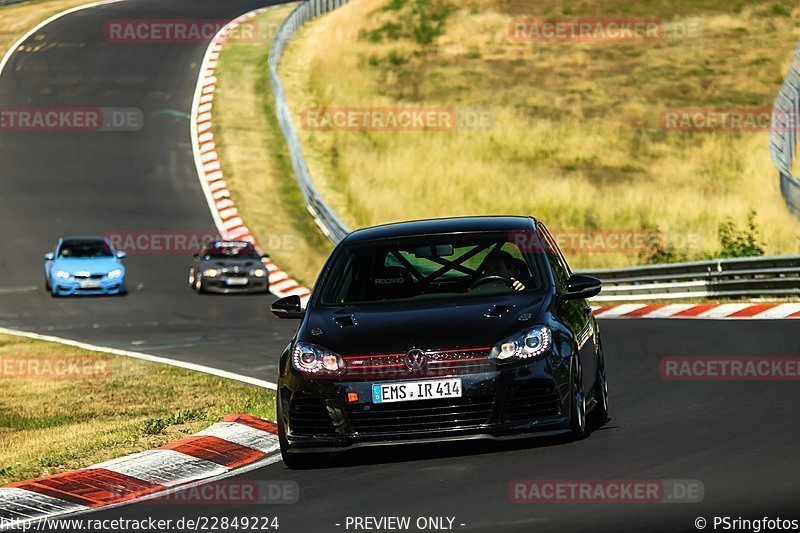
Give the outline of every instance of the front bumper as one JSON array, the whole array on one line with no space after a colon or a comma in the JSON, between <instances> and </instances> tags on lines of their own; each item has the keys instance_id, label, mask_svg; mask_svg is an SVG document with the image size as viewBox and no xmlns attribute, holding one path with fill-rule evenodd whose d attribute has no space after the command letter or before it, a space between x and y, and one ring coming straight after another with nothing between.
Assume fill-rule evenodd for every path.
<instances>
[{"instance_id":1,"label":"front bumper","mask_svg":"<svg viewBox=\"0 0 800 533\"><path fill-rule=\"evenodd\" d=\"M374 404L371 399L372 384L405 380L370 380L348 381L309 380L292 371L280 384L281 420L291 452L335 451L359 447L472 439L505 439L535 435L542 436L569 432L569 364L555 357L529 363L513 363L496 370L474 374L430 377L434 379L457 377L462 379L462 398L457 398ZM348 393L358 393L358 402L348 402ZM408 380L419 381L428 377L415 377Z\"/></svg>"},{"instance_id":2,"label":"front bumper","mask_svg":"<svg viewBox=\"0 0 800 533\"><path fill-rule=\"evenodd\" d=\"M123 277L111 279L105 278L98 280L91 280L92 283L87 283L88 280L83 280L56 278L52 278L50 281L53 293L60 296L81 295L112 295L121 294L124 290L125 285Z\"/></svg>"},{"instance_id":3,"label":"front bumper","mask_svg":"<svg viewBox=\"0 0 800 533\"><path fill-rule=\"evenodd\" d=\"M203 277L202 280L204 290L208 292L228 294L231 293L265 293L269 291L269 281L267 277L258 278L256 277L239 277L247 282L243 284L230 284L227 277L219 277L215 278Z\"/></svg>"}]
</instances>

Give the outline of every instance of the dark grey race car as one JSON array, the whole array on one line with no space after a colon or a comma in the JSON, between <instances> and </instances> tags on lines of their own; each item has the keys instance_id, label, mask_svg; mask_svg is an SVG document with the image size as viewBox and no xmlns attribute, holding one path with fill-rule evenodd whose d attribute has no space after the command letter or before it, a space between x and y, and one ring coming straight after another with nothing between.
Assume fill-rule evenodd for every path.
<instances>
[{"instance_id":1,"label":"dark grey race car","mask_svg":"<svg viewBox=\"0 0 800 533\"><path fill-rule=\"evenodd\" d=\"M189 270L188 280L190 288L200 293L205 292L228 293L265 293L269 291L269 272L262 261L262 257L251 243L242 241L217 241L204 247L199 253L195 254Z\"/></svg>"}]
</instances>

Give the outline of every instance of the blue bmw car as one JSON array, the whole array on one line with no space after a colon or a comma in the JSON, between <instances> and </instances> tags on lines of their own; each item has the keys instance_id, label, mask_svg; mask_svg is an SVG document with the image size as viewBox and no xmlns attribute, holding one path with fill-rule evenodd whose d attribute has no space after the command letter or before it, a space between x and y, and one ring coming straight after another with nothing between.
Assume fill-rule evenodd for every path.
<instances>
[{"instance_id":1,"label":"blue bmw car","mask_svg":"<svg viewBox=\"0 0 800 533\"><path fill-rule=\"evenodd\" d=\"M55 251L45 254L45 286L52 296L64 296L76 294L95 295L108 294L106 295L125 294L125 268L122 262L125 252L115 250L109 241L102 237L66 237L59 240Z\"/></svg>"}]
</instances>

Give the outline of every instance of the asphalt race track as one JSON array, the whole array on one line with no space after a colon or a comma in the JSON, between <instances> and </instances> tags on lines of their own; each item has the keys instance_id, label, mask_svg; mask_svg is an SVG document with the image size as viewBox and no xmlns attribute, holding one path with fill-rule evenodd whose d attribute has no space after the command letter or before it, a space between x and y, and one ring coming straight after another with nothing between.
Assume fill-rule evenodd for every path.
<instances>
[{"instance_id":1,"label":"asphalt race track","mask_svg":"<svg viewBox=\"0 0 800 533\"><path fill-rule=\"evenodd\" d=\"M698 516L800 518L798 476L800 468L796 382L664 382L659 375L659 358L669 355L715 356L799 355L795 324L787 322L650 321L602 321L611 393L612 421L580 442L553 440L479 444L471 443L355 451L334 460L328 468L292 472L279 463L244 475L245 480L294 480L299 484L300 500L296 505L199 507L187 505L138 504L92 515L101 518L178 518L182 516L278 516L282 531L343 531L346 516L450 516L466 530L495 531L691 531ZM628 504L510 503L507 490L511 480L532 479L694 479L704 483L704 501L697 504Z\"/></svg>"},{"instance_id":2,"label":"asphalt race track","mask_svg":"<svg viewBox=\"0 0 800 533\"><path fill-rule=\"evenodd\" d=\"M455 531L695 531L695 517L800 518L800 442L797 382L662 381L658 361L665 356L800 356L796 321L610 320L601 322L611 391L612 421L579 443L554 439L505 443L468 443L377 449L347 453L320 470L289 471L280 463L244 474L244 480L294 480L301 488L298 504L266 506L136 504L92 514L92 518L148 518L278 516L281 532L345 531L346 516L453 516ZM295 324L276 320L266 311L271 296L199 297L186 288L187 257L178 255L131 255L128 260L130 296L122 298L53 299L42 290L41 257L61 234L151 230L155 231L210 230L213 226L194 170L187 118L157 112L166 109L188 113L204 44L112 45L103 40L104 19L229 18L263 5L263 1L136 0L77 12L46 27L41 41L60 44L44 51L15 54L0 78L0 107L138 107L144 111L145 129L134 133L1 133L0 138L0 217L5 233L0 269L0 325L183 359L273 381L276 360ZM507 490L512 479L558 479L699 480L704 486L704 501L694 504L511 504Z\"/></svg>"},{"instance_id":3,"label":"asphalt race track","mask_svg":"<svg viewBox=\"0 0 800 533\"><path fill-rule=\"evenodd\" d=\"M0 106L4 108L141 108L145 125L140 131L66 132L0 132L0 225L3 229L3 253L0 259L0 325L114 347L173 357L266 379L275 372L266 356L284 347L294 324L282 323L267 311L273 296L246 295L229 297L199 296L187 289L189 254L130 254L127 260L128 297L53 299L44 291L43 254L52 250L60 235L141 232L170 235L180 232L213 232L214 225L198 180L192 151L188 116L206 43L152 44L122 44L105 42L104 25L105 20L148 19L229 19L266 4L264 0L174 1L145 0L111 4L79 11L56 20L24 44L39 45L44 51L15 53L0 76Z\"/></svg>"}]
</instances>

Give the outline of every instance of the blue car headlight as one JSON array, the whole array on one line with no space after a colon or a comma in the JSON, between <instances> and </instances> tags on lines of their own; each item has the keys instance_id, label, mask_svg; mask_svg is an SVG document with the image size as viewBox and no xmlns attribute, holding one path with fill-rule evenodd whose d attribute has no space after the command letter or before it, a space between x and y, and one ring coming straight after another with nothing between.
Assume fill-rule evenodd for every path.
<instances>
[{"instance_id":1,"label":"blue car headlight","mask_svg":"<svg viewBox=\"0 0 800 533\"><path fill-rule=\"evenodd\" d=\"M63 279L68 279L72 276L71 275L70 273L62 270L59 270L55 272L55 277Z\"/></svg>"},{"instance_id":2,"label":"blue car headlight","mask_svg":"<svg viewBox=\"0 0 800 533\"><path fill-rule=\"evenodd\" d=\"M298 342L295 347L292 356L292 362L295 369L301 372L319 375L336 375L341 373L344 369L344 362L341 357L337 354L319 346L310 343Z\"/></svg>"},{"instance_id":3,"label":"blue car headlight","mask_svg":"<svg viewBox=\"0 0 800 533\"><path fill-rule=\"evenodd\" d=\"M552 346L552 332L547 326L536 326L518 333L506 339L492 348L489 355L489 359L506 360L514 358L519 359L528 359L538 357L549 353Z\"/></svg>"},{"instance_id":4,"label":"blue car headlight","mask_svg":"<svg viewBox=\"0 0 800 533\"><path fill-rule=\"evenodd\" d=\"M116 269L111 271L107 274L109 279L114 279L118 278L122 276L122 270L120 269Z\"/></svg>"}]
</instances>

